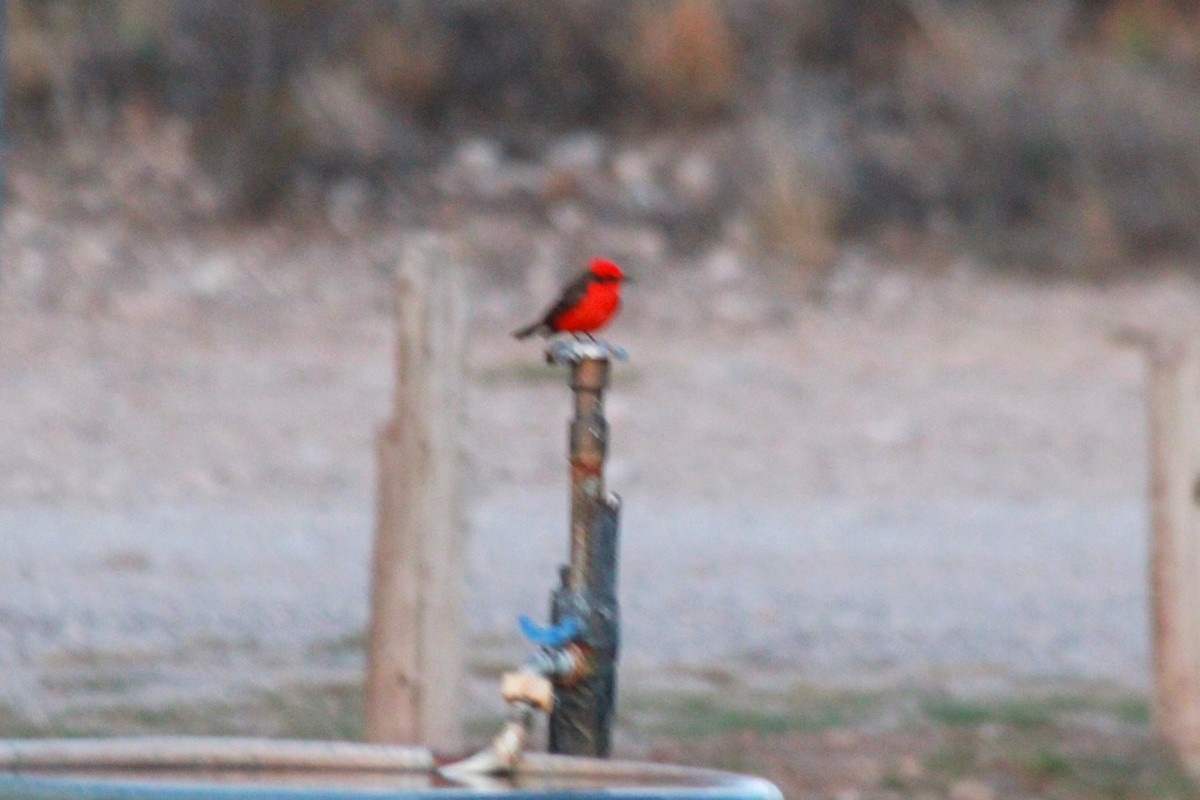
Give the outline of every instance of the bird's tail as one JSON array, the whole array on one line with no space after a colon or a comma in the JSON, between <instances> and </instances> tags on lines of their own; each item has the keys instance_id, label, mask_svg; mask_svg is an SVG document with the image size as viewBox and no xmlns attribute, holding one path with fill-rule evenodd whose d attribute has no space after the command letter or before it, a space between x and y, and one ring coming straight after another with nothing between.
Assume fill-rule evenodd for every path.
<instances>
[{"instance_id":1,"label":"bird's tail","mask_svg":"<svg viewBox=\"0 0 1200 800\"><path fill-rule=\"evenodd\" d=\"M524 339L534 335L547 335L551 330L547 324L543 321L538 321L520 329L513 331L512 335L518 339Z\"/></svg>"}]
</instances>

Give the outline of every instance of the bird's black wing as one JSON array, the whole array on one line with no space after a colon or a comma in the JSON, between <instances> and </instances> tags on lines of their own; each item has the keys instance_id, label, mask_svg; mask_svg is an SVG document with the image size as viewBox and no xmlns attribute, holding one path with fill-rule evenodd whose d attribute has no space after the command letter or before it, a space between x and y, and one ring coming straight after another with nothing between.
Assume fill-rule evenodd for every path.
<instances>
[{"instance_id":1,"label":"bird's black wing","mask_svg":"<svg viewBox=\"0 0 1200 800\"><path fill-rule=\"evenodd\" d=\"M561 316L579 303L586 293L593 276L589 271L584 271L567 285L558 299L553 306L549 308L542 318L542 323L552 327L555 321Z\"/></svg>"},{"instance_id":2,"label":"bird's black wing","mask_svg":"<svg viewBox=\"0 0 1200 800\"><path fill-rule=\"evenodd\" d=\"M593 276L590 272L585 271L569 283L555 303L545 313L538 321L518 330L512 334L517 338L523 338L539 333L546 335L553 332L555 321L582 300Z\"/></svg>"}]
</instances>

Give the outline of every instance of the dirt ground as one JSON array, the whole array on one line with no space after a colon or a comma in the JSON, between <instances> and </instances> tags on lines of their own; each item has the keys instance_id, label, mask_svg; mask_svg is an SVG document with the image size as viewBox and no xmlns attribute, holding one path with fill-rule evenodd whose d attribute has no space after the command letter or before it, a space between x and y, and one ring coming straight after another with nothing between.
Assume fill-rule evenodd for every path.
<instances>
[{"instance_id":1,"label":"dirt ground","mask_svg":"<svg viewBox=\"0 0 1200 800\"><path fill-rule=\"evenodd\" d=\"M652 227L599 226L580 241L619 260L639 277L609 335L632 353L618 370L608 409L614 437L609 484L626 498L621 592L626 618L624 685L631 691L780 691L796 685L978 694L1061 681L1141 697L1147 683L1144 359L1130 332L1186 332L1200 311L1200 286L1174 271L1116 284L1039 283L993 275L965 258L927 269L848 248L827 271L763 267L735 243L685 257L673 255ZM378 225L167 229L38 205L36 185L6 211L0 234L0 515L10 553L1 567L0 701L25 726L175 704L283 687L354 684L360 674L374 483L373 440L391 402L391 275L412 230ZM493 671L521 654L512 618L542 608L565 543L564 440L567 394L560 376L542 365L537 345L512 341L506 333L538 311L582 259L568 238L521 215L492 211L449 228L471 275L470 383L467 397L468 613L477 709L487 715ZM1141 784L1087 790L1066 782L1082 768L1057 716L1032 726L1060 745L1020 756L1021 769L990 773L994 749L964 746L1025 724L985 714L962 725L933 715L935 727L809 724L752 717L702 737L640 732L636 751L765 771L801 797L947 796L962 800L1033 796L1140 797ZM1153 753L1144 722L1092 718L1079 752ZM842 765L810 780L810 766L845 750L871 754L868 766Z\"/></svg>"}]
</instances>

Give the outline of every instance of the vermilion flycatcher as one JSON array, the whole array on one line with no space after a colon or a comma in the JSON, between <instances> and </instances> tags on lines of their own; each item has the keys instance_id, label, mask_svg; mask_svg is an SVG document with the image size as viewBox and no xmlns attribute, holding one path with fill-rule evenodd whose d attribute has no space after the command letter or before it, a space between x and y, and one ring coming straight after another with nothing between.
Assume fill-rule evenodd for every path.
<instances>
[{"instance_id":1,"label":"vermilion flycatcher","mask_svg":"<svg viewBox=\"0 0 1200 800\"><path fill-rule=\"evenodd\" d=\"M592 260L588 269L565 287L559 298L540 320L513 332L515 338L522 339L537 334L547 337L560 332L588 335L606 325L619 308L621 284L628 279L616 264L606 259L597 258Z\"/></svg>"}]
</instances>

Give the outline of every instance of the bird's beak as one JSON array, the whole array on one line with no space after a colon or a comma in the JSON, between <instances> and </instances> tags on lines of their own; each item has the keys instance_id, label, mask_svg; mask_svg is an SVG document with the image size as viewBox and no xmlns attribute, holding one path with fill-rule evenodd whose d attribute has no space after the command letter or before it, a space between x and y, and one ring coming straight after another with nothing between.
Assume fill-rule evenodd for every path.
<instances>
[{"instance_id":1,"label":"bird's beak","mask_svg":"<svg viewBox=\"0 0 1200 800\"><path fill-rule=\"evenodd\" d=\"M622 278L622 283L634 283L636 282L632 276L628 275L624 275Z\"/></svg>"}]
</instances>

